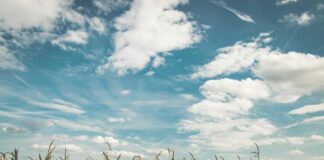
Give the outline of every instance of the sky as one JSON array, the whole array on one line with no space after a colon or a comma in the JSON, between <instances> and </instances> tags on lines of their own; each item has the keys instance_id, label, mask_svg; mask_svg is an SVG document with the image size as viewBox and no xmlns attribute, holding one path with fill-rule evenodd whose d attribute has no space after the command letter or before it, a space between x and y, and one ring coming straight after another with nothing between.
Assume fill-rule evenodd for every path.
<instances>
[{"instance_id":1,"label":"sky","mask_svg":"<svg viewBox=\"0 0 324 160\"><path fill-rule=\"evenodd\" d=\"M309 160L324 160L324 78L324 2L320 0L244 0L240 1L228 0L48 0L2 0L0 6L0 152L7 152L18 146L21 158L35 157L46 152L49 143L54 139L56 158L67 149L72 159L101 158L101 152L107 150L106 142L110 143L113 149L111 156L122 154L122 160L137 155L148 158L161 151L164 157L168 157L166 148L174 149L177 157L189 157L190 151L199 159L213 159L214 155L221 155L227 159L234 159L238 153L244 159L250 159L257 143L261 149L261 157L276 160L302 159Z\"/></svg>"}]
</instances>

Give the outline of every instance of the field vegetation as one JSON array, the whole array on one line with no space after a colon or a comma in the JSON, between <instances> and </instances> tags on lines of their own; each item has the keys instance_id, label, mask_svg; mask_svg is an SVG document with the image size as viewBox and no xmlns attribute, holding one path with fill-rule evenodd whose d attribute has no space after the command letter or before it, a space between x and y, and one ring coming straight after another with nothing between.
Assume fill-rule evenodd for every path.
<instances>
[{"instance_id":1,"label":"field vegetation","mask_svg":"<svg viewBox=\"0 0 324 160\"><path fill-rule=\"evenodd\" d=\"M55 158L53 155L55 148L54 141L52 141L49 145L46 153L44 157L40 154L38 154L38 157L32 158L34 157L29 157L28 156L29 160L71 160L69 155L66 149L65 148L64 153L62 156ZM19 152L17 148L16 148L11 152L0 152L0 160L19 160ZM196 157L193 153L189 152L189 158L184 157L180 158L176 158L175 153L175 151L168 148L167 150L168 154L168 159L164 159L167 160L198 160ZM120 154L116 157L112 156L110 154L112 150L111 145L107 142L108 150L103 152L102 151L103 160L120 160L122 156L122 154ZM165 160L161 158L160 158L162 151L160 152L155 154L155 156L151 158L146 158L136 155L130 160ZM254 152L251 152L252 156L251 154L250 160L260 160L260 151L259 147L256 143L255 145L256 149ZM224 156L218 155L214 155L213 159L216 160L225 160ZM87 160L95 160L91 157L88 157L84 159ZM241 160L241 156L237 155L237 160Z\"/></svg>"}]
</instances>

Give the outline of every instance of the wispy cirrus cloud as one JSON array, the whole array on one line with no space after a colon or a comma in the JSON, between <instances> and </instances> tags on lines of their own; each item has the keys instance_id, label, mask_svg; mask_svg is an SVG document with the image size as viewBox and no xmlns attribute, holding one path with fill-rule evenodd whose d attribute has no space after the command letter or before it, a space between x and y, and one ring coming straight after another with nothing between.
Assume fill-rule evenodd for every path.
<instances>
[{"instance_id":1,"label":"wispy cirrus cloud","mask_svg":"<svg viewBox=\"0 0 324 160\"><path fill-rule=\"evenodd\" d=\"M276 3L277 7L278 6L288 5L289 4L298 2L298 0L278 0Z\"/></svg>"},{"instance_id":2,"label":"wispy cirrus cloud","mask_svg":"<svg viewBox=\"0 0 324 160\"><path fill-rule=\"evenodd\" d=\"M67 113L79 114L83 114L86 112L83 110L79 108L81 107L77 105L70 102L65 101L63 100L57 99L53 99L53 101L51 102L46 102L32 101L28 101L29 104L36 106L45 108L54 110L58 110Z\"/></svg>"},{"instance_id":3,"label":"wispy cirrus cloud","mask_svg":"<svg viewBox=\"0 0 324 160\"><path fill-rule=\"evenodd\" d=\"M324 120L324 116L316 116L308 118L307 118L299 122L292 124L289 125L284 128L290 128L305 124L315 123L316 122L320 122Z\"/></svg>"},{"instance_id":4,"label":"wispy cirrus cloud","mask_svg":"<svg viewBox=\"0 0 324 160\"><path fill-rule=\"evenodd\" d=\"M305 153L300 150L296 149L297 150L293 150L289 151L289 154L293 156L300 156L304 154Z\"/></svg>"},{"instance_id":5,"label":"wispy cirrus cloud","mask_svg":"<svg viewBox=\"0 0 324 160\"><path fill-rule=\"evenodd\" d=\"M255 23L255 21L248 15L242 12L230 7L224 2L222 1L210 0L210 2L229 11L236 15L238 18L244 21L251 23Z\"/></svg>"},{"instance_id":6,"label":"wispy cirrus cloud","mask_svg":"<svg viewBox=\"0 0 324 160\"><path fill-rule=\"evenodd\" d=\"M301 115L311 113L319 112L324 111L324 103L319 103L321 104L307 105L300 108L298 108L289 112L288 114L293 115Z\"/></svg>"},{"instance_id":7,"label":"wispy cirrus cloud","mask_svg":"<svg viewBox=\"0 0 324 160\"><path fill-rule=\"evenodd\" d=\"M0 69L10 69L24 71L26 70L26 66L12 53L11 52L6 46L0 45Z\"/></svg>"}]
</instances>

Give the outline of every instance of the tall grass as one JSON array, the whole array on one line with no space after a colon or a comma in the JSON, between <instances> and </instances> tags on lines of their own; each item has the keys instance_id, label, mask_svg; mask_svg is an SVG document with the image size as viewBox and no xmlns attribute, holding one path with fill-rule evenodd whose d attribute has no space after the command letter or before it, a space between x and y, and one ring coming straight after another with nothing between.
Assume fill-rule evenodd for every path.
<instances>
[{"instance_id":1,"label":"tall grass","mask_svg":"<svg viewBox=\"0 0 324 160\"><path fill-rule=\"evenodd\" d=\"M47 152L43 159L40 153L37 158L27 157L31 160L54 160L53 152L55 151L54 141L51 141L47 150ZM0 152L0 160L18 160L18 153L19 153L17 148L16 148L11 152ZM120 160L122 156L120 153L115 159L111 154L110 154L112 150L111 145L107 142L108 150L104 152L102 152L103 160ZM255 143L256 150L252 152L252 156L249 160L257 159L255 160L260 160L260 150L259 146ZM168 159L171 160L176 160L175 155L175 151L168 148L167 150L168 152ZM59 156L58 160L70 160L70 157L67 152L67 149L66 150L65 148L64 153L60 158ZM189 152L190 159L189 157L188 159L184 157L178 160L198 160L194 155L193 153ZM162 153L162 151L158 152L160 153L155 154L155 156L151 159L154 160L160 160L160 157ZM148 160L143 157L137 155L132 158L132 160ZM214 155L215 160L225 160L224 156L220 156ZM95 160L91 157L87 157L86 160ZM241 160L241 158L238 154L236 159Z\"/></svg>"}]
</instances>

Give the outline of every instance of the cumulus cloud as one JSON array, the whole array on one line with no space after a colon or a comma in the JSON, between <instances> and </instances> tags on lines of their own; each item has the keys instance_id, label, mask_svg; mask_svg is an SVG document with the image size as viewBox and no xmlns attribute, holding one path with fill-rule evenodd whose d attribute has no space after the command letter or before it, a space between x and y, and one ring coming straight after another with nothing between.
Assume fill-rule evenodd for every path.
<instances>
[{"instance_id":1,"label":"cumulus cloud","mask_svg":"<svg viewBox=\"0 0 324 160\"><path fill-rule=\"evenodd\" d=\"M206 97L211 100L216 101L220 101L227 102L232 100L236 98L249 99L254 100L263 99L269 97L270 93L270 91L267 85L263 82L260 80L253 80L249 78L240 81L226 78L225 79L215 80L209 80L203 84L200 88L201 93Z\"/></svg>"},{"instance_id":2,"label":"cumulus cloud","mask_svg":"<svg viewBox=\"0 0 324 160\"><path fill-rule=\"evenodd\" d=\"M246 114L253 105L254 104L250 101L245 99L237 99L230 102L220 102L209 100L204 100L191 106L188 110L189 112L203 116L209 116L211 117L223 119L235 117L239 115Z\"/></svg>"},{"instance_id":3,"label":"cumulus cloud","mask_svg":"<svg viewBox=\"0 0 324 160\"><path fill-rule=\"evenodd\" d=\"M316 141L324 141L324 137L320 135L313 135L309 137L311 138L309 139Z\"/></svg>"},{"instance_id":4,"label":"cumulus cloud","mask_svg":"<svg viewBox=\"0 0 324 160\"><path fill-rule=\"evenodd\" d=\"M88 17L83 15L76 11L72 9L68 9L64 10L61 14L63 20L69 22L74 23L72 24L77 24L81 26L83 26L86 22L88 18Z\"/></svg>"},{"instance_id":5,"label":"cumulus cloud","mask_svg":"<svg viewBox=\"0 0 324 160\"><path fill-rule=\"evenodd\" d=\"M234 14L240 19L247 22L251 23L255 23L255 21L248 15L233 8L229 7L226 3L222 1L210 0L210 2L219 6L233 13Z\"/></svg>"},{"instance_id":6,"label":"cumulus cloud","mask_svg":"<svg viewBox=\"0 0 324 160\"><path fill-rule=\"evenodd\" d=\"M324 89L324 71L320 68L324 68L324 58L315 56L311 54L294 52L284 53L270 54L265 56L261 56L258 63L255 65L254 70L255 74L263 79L272 89L277 95L274 98L275 101L280 102L293 102L300 98L301 96L310 94L314 92L320 91Z\"/></svg>"},{"instance_id":7,"label":"cumulus cloud","mask_svg":"<svg viewBox=\"0 0 324 160\"><path fill-rule=\"evenodd\" d=\"M91 140L91 142L100 144L109 143L111 145L116 146L120 144L120 141L112 137L106 136L107 137L99 136L95 136L97 137L93 137Z\"/></svg>"},{"instance_id":8,"label":"cumulus cloud","mask_svg":"<svg viewBox=\"0 0 324 160\"><path fill-rule=\"evenodd\" d=\"M244 42L240 41L231 46L224 47L217 50L218 53L212 61L204 65L200 66L196 68L196 72L191 75L191 79L206 78L210 78L215 77L221 75L228 75L234 73L240 72L252 66L261 55L268 54L272 51L270 47L268 46L261 47L264 45L263 40L269 37L270 33L261 33L257 38L250 42Z\"/></svg>"},{"instance_id":9,"label":"cumulus cloud","mask_svg":"<svg viewBox=\"0 0 324 160\"><path fill-rule=\"evenodd\" d=\"M46 1L32 0L27 1L23 0L12 0L8 1L0 1L0 26L7 28L17 29L30 28L34 27L43 29L44 30L49 30L53 29L55 24L55 20L59 17L61 12L71 5L73 1L67 0L69 1L63 0L50 0Z\"/></svg>"},{"instance_id":10,"label":"cumulus cloud","mask_svg":"<svg viewBox=\"0 0 324 160\"><path fill-rule=\"evenodd\" d=\"M198 144L217 148L217 149L226 151L231 150L236 150L253 145L256 137L272 135L278 129L268 121L264 119L251 119L246 116L254 105L254 101L266 98L270 95L268 87L262 81L249 79L242 80L224 79L220 79L218 80L210 80L204 83L200 88L200 92L206 98L188 108L188 111L194 115L192 119L184 120L180 123L179 131L198 133L189 137L192 142Z\"/></svg>"},{"instance_id":11,"label":"cumulus cloud","mask_svg":"<svg viewBox=\"0 0 324 160\"><path fill-rule=\"evenodd\" d=\"M89 37L87 32L80 30L68 30L64 35L60 36L57 38L53 40L52 39L52 44L55 45L56 45L65 50L74 50L74 48L68 45L70 44L83 45L87 44L88 40Z\"/></svg>"},{"instance_id":12,"label":"cumulus cloud","mask_svg":"<svg viewBox=\"0 0 324 160\"><path fill-rule=\"evenodd\" d=\"M264 119L249 119L239 118L241 119L229 120L203 120L205 119L186 120L182 121L181 124L180 131L192 132L194 133L199 132L189 137L191 141L203 146L207 146L215 148L222 151L233 151L248 147L250 147L255 142L254 138L262 136L268 136L274 133L278 129L268 121Z\"/></svg>"},{"instance_id":13,"label":"cumulus cloud","mask_svg":"<svg viewBox=\"0 0 324 160\"><path fill-rule=\"evenodd\" d=\"M70 152L72 152L83 153L84 149L81 147L77 145L73 144L64 144L60 145L55 146L59 149L66 149Z\"/></svg>"},{"instance_id":14,"label":"cumulus cloud","mask_svg":"<svg viewBox=\"0 0 324 160\"><path fill-rule=\"evenodd\" d=\"M25 48L35 43L42 43L50 41L55 45L57 45L65 50L77 50L72 45L83 45L87 43L89 37L86 31L91 30L98 32L100 34L104 34L106 31L106 27L104 21L97 17L89 18L88 16L77 11L72 8L74 1L72 0L50 0L46 1L32 0L27 1L23 0L14 0L10 1L0 1L0 40L1 44L0 55L0 69L14 69L23 71L27 68L16 58L16 54L8 49L13 50L17 48ZM59 27L59 26L67 24L68 28L66 33L62 35L58 35L58 32L66 30L65 27ZM78 28L78 30L68 30L71 28ZM13 38L5 38L4 35L6 35ZM7 48L5 53L3 47Z\"/></svg>"},{"instance_id":15,"label":"cumulus cloud","mask_svg":"<svg viewBox=\"0 0 324 160\"><path fill-rule=\"evenodd\" d=\"M152 66L155 68L157 68L165 63L165 58L160 56L158 56L154 58L152 62Z\"/></svg>"},{"instance_id":16,"label":"cumulus cloud","mask_svg":"<svg viewBox=\"0 0 324 160\"><path fill-rule=\"evenodd\" d=\"M304 144L304 138L300 137L288 137L287 139L289 143L293 144L294 145L300 145Z\"/></svg>"},{"instance_id":17,"label":"cumulus cloud","mask_svg":"<svg viewBox=\"0 0 324 160\"><path fill-rule=\"evenodd\" d=\"M315 18L316 17L312 14L308 12L305 12L300 15L298 15L291 13L287 15L286 15L281 19L279 19L279 22L284 23L286 23L292 26L297 25L302 26L306 26L310 24Z\"/></svg>"},{"instance_id":18,"label":"cumulus cloud","mask_svg":"<svg viewBox=\"0 0 324 160\"><path fill-rule=\"evenodd\" d=\"M253 74L263 80L265 84L267 84L271 90L272 94L271 99L277 102L286 103L293 102L300 98L301 96L310 94L324 89L324 72L322 69L324 66L324 58L313 55L312 54L296 52L290 52L286 53L279 50L274 50L263 40L269 38L270 33L261 33L258 37L249 42L238 42L231 46L218 49L219 54L210 62L204 65L197 67L196 72L189 76L193 79L216 77L222 75L227 75L244 71L251 70Z\"/></svg>"},{"instance_id":19,"label":"cumulus cloud","mask_svg":"<svg viewBox=\"0 0 324 160\"><path fill-rule=\"evenodd\" d=\"M154 76L155 72L153 71L149 71L145 73L145 76L151 77Z\"/></svg>"},{"instance_id":20,"label":"cumulus cloud","mask_svg":"<svg viewBox=\"0 0 324 160\"><path fill-rule=\"evenodd\" d=\"M159 0L135 0L128 11L115 20L115 27L117 31L114 35L114 40L115 50L112 55L108 58L107 62L97 68L97 73L102 74L108 68L115 71L120 75L126 74L130 71L135 72L142 70L150 63L152 58L156 57L163 56L163 53L169 52L173 50L177 50L187 48L200 41L201 36L197 30L196 23L188 20L188 16L184 13L174 8L178 6L189 2L185 0L157 1ZM164 59L158 59L154 65L159 66Z\"/></svg>"},{"instance_id":21,"label":"cumulus cloud","mask_svg":"<svg viewBox=\"0 0 324 160\"><path fill-rule=\"evenodd\" d=\"M104 13L108 13L117 9L123 8L129 5L130 4L130 0L94 0L93 3L99 10L99 11Z\"/></svg>"},{"instance_id":22,"label":"cumulus cloud","mask_svg":"<svg viewBox=\"0 0 324 160\"><path fill-rule=\"evenodd\" d=\"M94 18L89 19L89 24L91 29L96 31L100 34L104 34L106 31L106 25L103 20L97 17L92 17Z\"/></svg>"},{"instance_id":23,"label":"cumulus cloud","mask_svg":"<svg viewBox=\"0 0 324 160\"><path fill-rule=\"evenodd\" d=\"M308 105L304 106L300 108L290 111L288 114L302 115L303 114L313 113L317 112L324 111L324 103L320 103L322 104Z\"/></svg>"},{"instance_id":24,"label":"cumulus cloud","mask_svg":"<svg viewBox=\"0 0 324 160\"><path fill-rule=\"evenodd\" d=\"M135 156L139 156L143 158L147 157L146 156L140 153L138 153L130 151L121 150L117 150L115 151L111 151L110 154L114 157L119 157L117 156L122 155L122 157L133 158Z\"/></svg>"}]
</instances>

